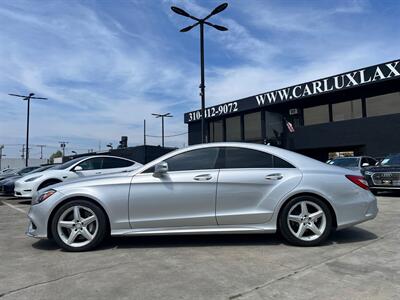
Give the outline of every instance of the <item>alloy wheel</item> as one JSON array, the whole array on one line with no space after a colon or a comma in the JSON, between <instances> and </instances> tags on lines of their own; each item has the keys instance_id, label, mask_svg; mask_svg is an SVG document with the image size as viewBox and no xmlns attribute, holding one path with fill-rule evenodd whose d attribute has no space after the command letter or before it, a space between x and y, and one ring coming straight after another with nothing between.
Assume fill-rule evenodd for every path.
<instances>
[{"instance_id":1,"label":"alloy wheel","mask_svg":"<svg viewBox=\"0 0 400 300\"><path fill-rule=\"evenodd\" d=\"M326 229L326 216L322 208L317 204L313 202L309 201L301 201L296 203L291 207L287 216L287 224L289 229L294 236L299 239L303 241L312 241L317 239L322 236Z\"/></svg>"},{"instance_id":2,"label":"alloy wheel","mask_svg":"<svg viewBox=\"0 0 400 300\"><path fill-rule=\"evenodd\" d=\"M78 205L70 207L63 212L59 218L57 224L57 231L60 238L64 243L71 247L82 247L88 244L96 237L98 230L99 224L98 219L95 213L89 208L84 206Z\"/></svg>"}]
</instances>

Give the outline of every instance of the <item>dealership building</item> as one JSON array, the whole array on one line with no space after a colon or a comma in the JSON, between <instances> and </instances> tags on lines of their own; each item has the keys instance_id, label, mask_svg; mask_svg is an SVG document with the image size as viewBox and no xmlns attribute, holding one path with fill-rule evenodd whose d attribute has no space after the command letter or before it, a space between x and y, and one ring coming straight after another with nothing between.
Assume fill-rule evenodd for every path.
<instances>
[{"instance_id":1,"label":"dealership building","mask_svg":"<svg viewBox=\"0 0 400 300\"><path fill-rule=\"evenodd\" d=\"M400 152L400 59L392 61L276 90L205 108L206 138L207 142L236 141L269 144L295 151L324 161L337 154L356 155L366 155L381 157L391 153ZM201 143L201 110L185 113L185 121L188 125L188 141L190 145Z\"/></svg>"}]
</instances>

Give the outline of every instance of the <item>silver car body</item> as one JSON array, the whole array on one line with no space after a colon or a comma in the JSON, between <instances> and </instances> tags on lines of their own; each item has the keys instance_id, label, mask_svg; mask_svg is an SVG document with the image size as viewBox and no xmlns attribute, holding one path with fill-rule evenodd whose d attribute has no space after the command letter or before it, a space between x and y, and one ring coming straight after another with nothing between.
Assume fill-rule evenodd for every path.
<instances>
[{"instance_id":1,"label":"silver car body","mask_svg":"<svg viewBox=\"0 0 400 300\"><path fill-rule=\"evenodd\" d=\"M312 194L325 199L334 213L336 229L341 229L374 218L378 212L376 199L370 191L361 188L346 178L345 175L358 175L358 173L338 167L328 165L296 153L275 147L248 143L213 143L202 145L198 145L174 151L130 173L98 177L61 184L52 187L57 192L43 202L36 204L37 196L33 200L33 204L28 215L31 221L27 234L35 237L44 238L48 236L49 220L56 207L72 198L86 198L96 202L103 208L109 218L111 235L189 234L204 233L259 233L276 231L279 212L284 203L294 196L302 194ZM234 147L247 148L269 153L292 164L295 168L220 169L167 172L166 176L160 177L143 171L181 153L206 147Z\"/></svg>"}]
</instances>

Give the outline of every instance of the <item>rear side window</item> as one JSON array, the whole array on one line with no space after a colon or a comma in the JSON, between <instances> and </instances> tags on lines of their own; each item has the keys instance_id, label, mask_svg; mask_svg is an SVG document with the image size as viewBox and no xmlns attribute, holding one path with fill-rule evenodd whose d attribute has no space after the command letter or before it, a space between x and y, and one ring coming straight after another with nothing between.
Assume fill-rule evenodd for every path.
<instances>
[{"instance_id":1,"label":"rear side window","mask_svg":"<svg viewBox=\"0 0 400 300\"><path fill-rule=\"evenodd\" d=\"M221 149L220 160L219 158L218 167L221 168L294 168L294 166L284 160L265 152L250 149L234 147L226 147Z\"/></svg>"},{"instance_id":2,"label":"rear side window","mask_svg":"<svg viewBox=\"0 0 400 300\"><path fill-rule=\"evenodd\" d=\"M198 149L182 153L172 157L166 160L168 164L168 171L177 171L194 170L211 169L215 169L219 151L218 148L205 148L203 149Z\"/></svg>"},{"instance_id":3,"label":"rear side window","mask_svg":"<svg viewBox=\"0 0 400 300\"><path fill-rule=\"evenodd\" d=\"M128 167L134 165L134 163L130 161L122 159L117 158L113 158L109 157L111 158L103 158L103 169L117 168L121 168Z\"/></svg>"}]
</instances>

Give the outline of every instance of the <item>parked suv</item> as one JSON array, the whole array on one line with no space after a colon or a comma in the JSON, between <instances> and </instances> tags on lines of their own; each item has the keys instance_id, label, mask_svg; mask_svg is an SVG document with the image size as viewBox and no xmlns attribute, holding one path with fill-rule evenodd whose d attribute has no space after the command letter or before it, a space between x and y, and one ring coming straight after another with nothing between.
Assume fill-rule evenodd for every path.
<instances>
[{"instance_id":1,"label":"parked suv","mask_svg":"<svg viewBox=\"0 0 400 300\"><path fill-rule=\"evenodd\" d=\"M368 182L370 188L373 193L376 194L380 191L385 191L400 190L400 153L396 154L393 154L386 157L376 166L365 168L362 173Z\"/></svg>"}]
</instances>

